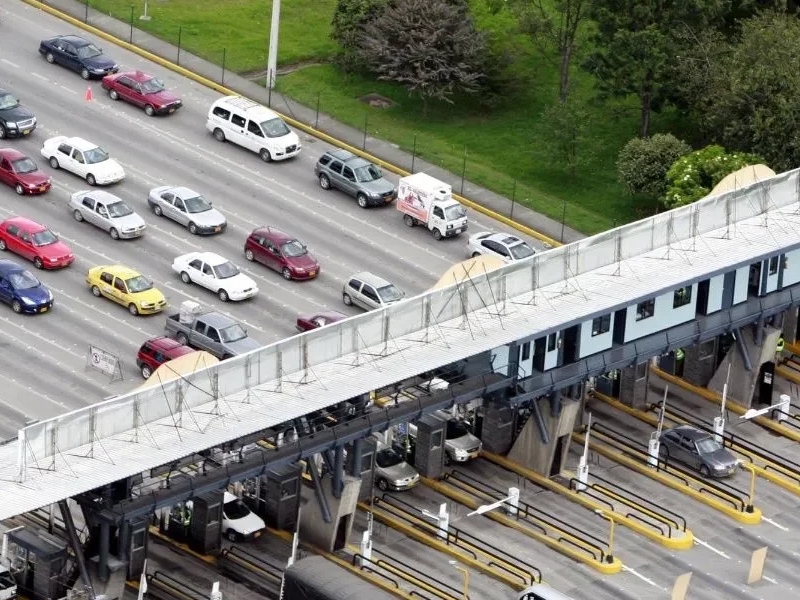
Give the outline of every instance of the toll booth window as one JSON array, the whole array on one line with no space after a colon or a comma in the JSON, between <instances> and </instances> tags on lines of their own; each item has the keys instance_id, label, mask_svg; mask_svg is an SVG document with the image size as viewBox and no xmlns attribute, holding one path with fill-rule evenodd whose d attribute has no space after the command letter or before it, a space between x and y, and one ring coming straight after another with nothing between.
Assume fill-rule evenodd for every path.
<instances>
[{"instance_id":1,"label":"toll booth window","mask_svg":"<svg viewBox=\"0 0 800 600\"><path fill-rule=\"evenodd\" d=\"M135 532L132 537L132 549L136 550L144 547L145 543L145 530L141 530Z\"/></svg>"},{"instance_id":2,"label":"toll booth window","mask_svg":"<svg viewBox=\"0 0 800 600\"><path fill-rule=\"evenodd\" d=\"M673 298L673 308L678 308L690 304L692 297L692 286L686 286L675 291Z\"/></svg>"},{"instance_id":3,"label":"toll booth window","mask_svg":"<svg viewBox=\"0 0 800 600\"><path fill-rule=\"evenodd\" d=\"M769 265L769 275L775 275L778 273L779 257L775 256L770 258Z\"/></svg>"},{"instance_id":4,"label":"toll booth window","mask_svg":"<svg viewBox=\"0 0 800 600\"><path fill-rule=\"evenodd\" d=\"M297 479L291 479L293 480L283 482L280 487L280 492L281 498L286 498L295 496L297 483Z\"/></svg>"},{"instance_id":5,"label":"toll booth window","mask_svg":"<svg viewBox=\"0 0 800 600\"><path fill-rule=\"evenodd\" d=\"M610 331L611 314L593 319L592 324L592 337L604 334Z\"/></svg>"},{"instance_id":6,"label":"toll booth window","mask_svg":"<svg viewBox=\"0 0 800 600\"><path fill-rule=\"evenodd\" d=\"M442 431L437 431L431 435L430 442L431 440L431 450L439 449L442 445Z\"/></svg>"},{"instance_id":7,"label":"toll booth window","mask_svg":"<svg viewBox=\"0 0 800 600\"><path fill-rule=\"evenodd\" d=\"M654 308L655 300L651 299L637 305L636 314L636 321L644 320L653 316L654 314Z\"/></svg>"},{"instance_id":8,"label":"toll booth window","mask_svg":"<svg viewBox=\"0 0 800 600\"><path fill-rule=\"evenodd\" d=\"M531 343L529 342L525 342L522 346L522 360L525 361L529 359L530 357L530 349Z\"/></svg>"},{"instance_id":9,"label":"toll booth window","mask_svg":"<svg viewBox=\"0 0 800 600\"><path fill-rule=\"evenodd\" d=\"M550 352L556 350L557 345L558 333L553 333L548 336L547 341L547 351Z\"/></svg>"}]
</instances>

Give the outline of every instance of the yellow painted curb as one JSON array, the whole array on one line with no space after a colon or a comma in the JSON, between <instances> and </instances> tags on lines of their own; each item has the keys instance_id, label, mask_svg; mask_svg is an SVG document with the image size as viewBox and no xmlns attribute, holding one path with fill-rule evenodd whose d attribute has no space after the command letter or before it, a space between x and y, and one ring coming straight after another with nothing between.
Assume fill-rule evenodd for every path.
<instances>
[{"instance_id":1,"label":"yellow painted curb","mask_svg":"<svg viewBox=\"0 0 800 600\"><path fill-rule=\"evenodd\" d=\"M237 92L152 53L97 28L37 0L21 0L26 3L66 22L160 65L211 89L226 95L239 95ZM278 114L287 122L296 128L331 144L347 150L378 164L385 169L401 176L409 175L409 172L301 122L274 109L270 109ZM461 203L483 214L532 237L552 247L560 247L561 243L550 237L460 195L452 194Z\"/></svg>"}]
</instances>

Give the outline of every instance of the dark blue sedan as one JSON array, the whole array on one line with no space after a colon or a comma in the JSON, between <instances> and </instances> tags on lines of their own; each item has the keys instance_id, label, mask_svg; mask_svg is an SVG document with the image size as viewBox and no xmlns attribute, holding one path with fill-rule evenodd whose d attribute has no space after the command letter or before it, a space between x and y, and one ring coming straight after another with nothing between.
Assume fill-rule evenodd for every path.
<instances>
[{"instance_id":1,"label":"dark blue sedan","mask_svg":"<svg viewBox=\"0 0 800 600\"><path fill-rule=\"evenodd\" d=\"M21 266L9 260L0 260L0 300L10 305L15 313L28 313L32 314L46 312L53 307L53 294L32 274Z\"/></svg>"},{"instance_id":2,"label":"dark blue sedan","mask_svg":"<svg viewBox=\"0 0 800 600\"><path fill-rule=\"evenodd\" d=\"M103 54L102 50L92 42L75 35L60 35L40 42L39 53L43 55L48 63L61 65L79 73L83 79L100 78L118 71L119 67L114 61Z\"/></svg>"}]
</instances>

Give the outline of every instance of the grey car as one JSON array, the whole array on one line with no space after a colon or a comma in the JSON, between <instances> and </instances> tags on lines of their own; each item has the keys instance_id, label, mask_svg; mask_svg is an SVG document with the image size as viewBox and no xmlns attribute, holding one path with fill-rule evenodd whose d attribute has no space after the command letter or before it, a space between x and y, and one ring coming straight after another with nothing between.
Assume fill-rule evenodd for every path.
<instances>
[{"instance_id":1,"label":"grey car","mask_svg":"<svg viewBox=\"0 0 800 600\"><path fill-rule=\"evenodd\" d=\"M173 220L187 228L192 234L207 235L224 232L227 226L226 217L216 209L200 194L186 187L160 186L150 190L148 197L148 204L156 216L163 216Z\"/></svg>"},{"instance_id":2,"label":"grey car","mask_svg":"<svg viewBox=\"0 0 800 600\"><path fill-rule=\"evenodd\" d=\"M405 293L386 280L369 272L361 272L354 275L344 284L342 298L345 305L355 305L368 310L382 308L400 301L405 298Z\"/></svg>"},{"instance_id":3,"label":"grey car","mask_svg":"<svg viewBox=\"0 0 800 600\"><path fill-rule=\"evenodd\" d=\"M381 490L404 491L412 488L418 484L420 479L419 473L395 450L384 444L378 444L375 460L375 470L374 477L375 485Z\"/></svg>"},{"instance_id":4,"label":"grey car","mask_svg":"<svg viewBox=\"0 0 800 600\"><path fill-rule=\"evenodd\" d=\"M363 208L388 204L395 200L397 195L397 187L383 177L381 170L374 164L343 149L336 149L324 153L315 166L315 172L323 189L338 189L356 198L358 205Z\"/></svg>"},{"instance_id":5,"label":"grey car","mask_svg":"<svg viewBox=\"0 0 800 600\"><path fill-rule=\"evenodd\" d=\"M711 434L688 425L680 425L662 433L659 439L660 443L659 452L660 458L666 462L673 460L681 462L698 471L705 477L724 477L734 473L739 463L735 455L720 444Z\"/></svg>"},{"instance_id":6,"label":"grey car","mask_svg":"<svg viewBox=\"0 0 800 600\"><path fill-rule=\"evenodd\" d=\"M80 222L86 221L100 228L109 233L112 239L130 239L140 237L145 233L146 225L144 220L123 201L119 197L101 190L84 190L72 194L68 206L75 219Z\"/></svg>"}]
</instances>

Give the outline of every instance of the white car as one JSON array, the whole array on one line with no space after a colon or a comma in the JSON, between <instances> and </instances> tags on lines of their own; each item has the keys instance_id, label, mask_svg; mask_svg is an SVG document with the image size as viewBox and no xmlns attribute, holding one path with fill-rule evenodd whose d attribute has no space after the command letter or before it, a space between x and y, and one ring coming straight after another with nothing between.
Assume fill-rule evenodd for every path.
<instances>
[{"instance_id":1,"label":"white car","mask_svg":"<svg viewBox=\"0 0 800 600\"><path fill-rule=\"evenodd\" d=\"M196 283L216 293L222 301L232 300L237 301L248 299L256 295L259 291L256 283L248 276L240 272L239 268L230 261L215 253L209 252L192 252L175 258L172 265L172 270L180 275L182 281L187 284Z\"/></svg>"},{"instance_id":2,"label":"white car","mask_svg":"<svg viewBox=\"0 0 800 600\"><path fill-rule=\"evenodd\" d=\"M468 252L471 257L476 257L480 255L492 255L497 257L508 263L519 261L534 255L536 251L526 242L516 236L509 234L486 232L481 232L473 235L469 238L468 245Z\"/></svg>"},{"instance_id":3,"label":"white car","mask_svg":"<svg viewBox=\"0 0 800 600\"><path fill-rule=\"evenodd\" d=\"M81 222L86 221L108 232L112 239L131 239L143 236L146 229L146 224L142 217L135 212L121 198L102 190L84 190L72 194L68 207L76 221Z\"/></svg>"},{"instance_id":4,"label":"white car","mask_svg":"<svg viewBox=\"0 0 800 600\"><path fill-rule=\"evenodd\" d=\"M110 158L107 152L95 144L78 137L58 136L45 140L40 154L47 159L51 167L55 169L61 168L71 172L86 180L89 185L106 185L120 181L125 178L124 170L118 162Z\"/></svg>"},{"instance_id":5,"label":"white car","mask_svg":"<svg viewBox=\"0 0 800 600\"><path fill-rule=\"evenodd\" d=\"M222 533L230 540L234 542L238 541L242 541L259 537L266 527L265 521L255 514L236 496L226 491L224 492L223 505Z\"/></svg>"}]
</instances>

